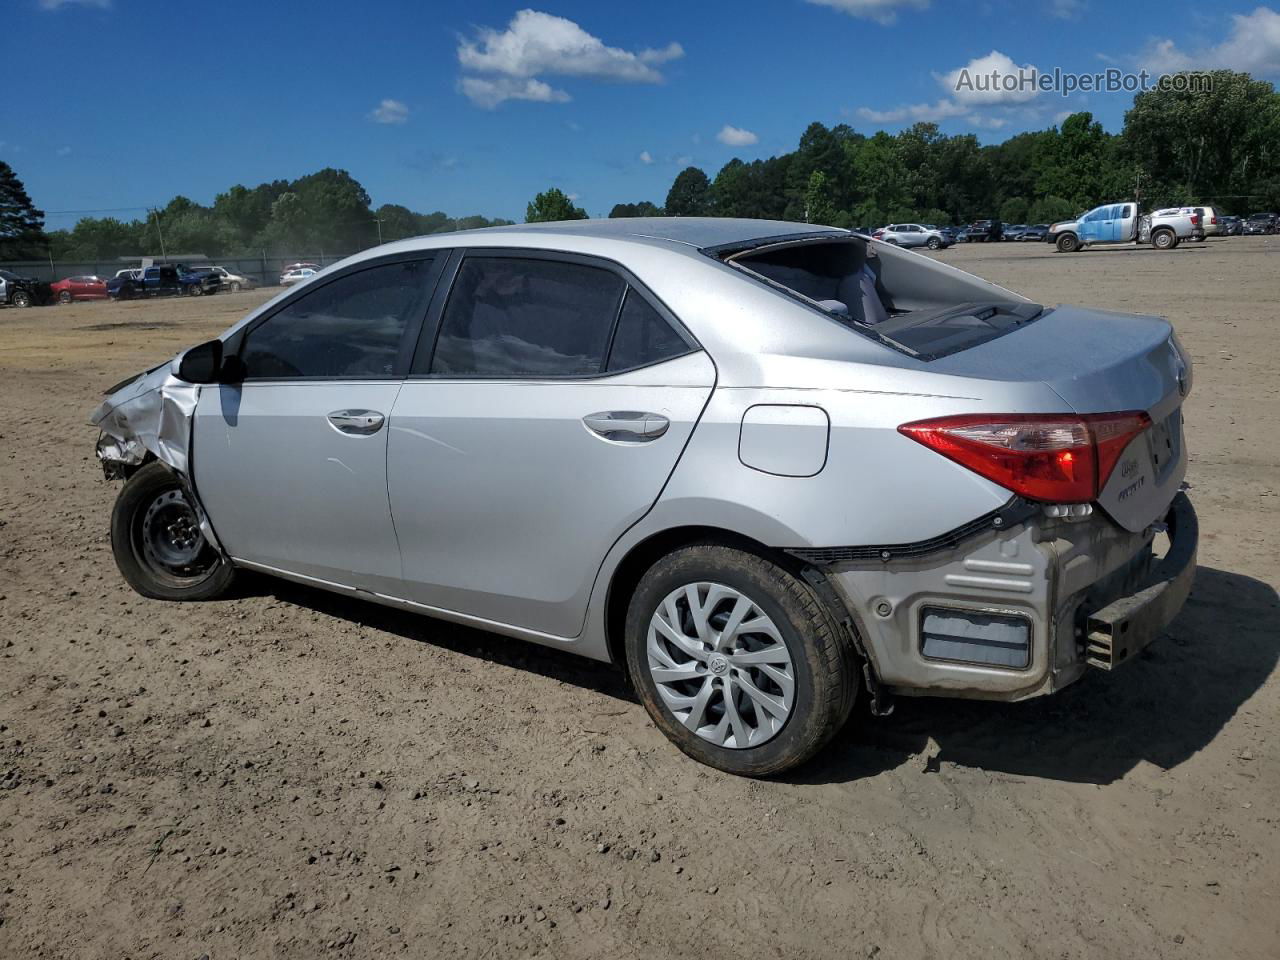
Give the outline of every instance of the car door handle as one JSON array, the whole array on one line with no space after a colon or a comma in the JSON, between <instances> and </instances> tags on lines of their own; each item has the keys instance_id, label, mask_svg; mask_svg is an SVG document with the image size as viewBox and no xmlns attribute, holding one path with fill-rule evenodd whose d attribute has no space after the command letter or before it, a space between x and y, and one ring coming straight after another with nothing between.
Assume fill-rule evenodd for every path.
<instances>
[{"instance_id":1,"label":"car door handle","mask_svg":"<svg viewBox=\"0 0 1280 960\"><path fill-rule=\"evenodd\" d=\"M587 415L583 419L584 424L593 432L607 439L628 442L645 442L655 440L667 432L671 422L665 417L655 413L631 411L606 411Z\"/></svg>"},{"instance_id":2,"label":"car door handle","mask_svg":"<svg viewBox=\"0 0 1280 960\"><path fill-rule=\"evenodd\" d=\"M328 422L338 431L345 434L357 436L367 436L377 433L383 424L385 419L383 414L376 411L361 409L347 409L332 412L327 417Z\"/></svg>"}]
</instances>

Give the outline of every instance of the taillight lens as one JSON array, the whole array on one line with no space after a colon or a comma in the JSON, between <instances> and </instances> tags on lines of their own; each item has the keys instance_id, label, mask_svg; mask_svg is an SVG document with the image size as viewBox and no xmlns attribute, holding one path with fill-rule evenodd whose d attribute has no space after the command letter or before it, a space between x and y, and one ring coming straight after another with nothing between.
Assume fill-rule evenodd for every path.
<instances>
[{"instance_id":1,"label":"taillight lens","mask_svg":"<svg viewBox=\"0 0 1280 960\"><path fill-rule=\"evenodd\" d=\"M1073 503L1093 501L1106 484L1118 459L1131 440L1152 424L1147 413L1136 411L1110 414L1067 415L963 415L913 422L898 427L901 433L994 482L1032 500Z\"/></svg>"}]
</instances>

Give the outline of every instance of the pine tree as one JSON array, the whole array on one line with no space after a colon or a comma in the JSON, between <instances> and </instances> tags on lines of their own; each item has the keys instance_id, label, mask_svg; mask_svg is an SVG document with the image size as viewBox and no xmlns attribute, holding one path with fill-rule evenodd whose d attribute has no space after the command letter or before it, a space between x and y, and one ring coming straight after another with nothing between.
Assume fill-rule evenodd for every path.
<instances>
[{"instance_id":1,"label":"pine tree","mask_svg":"<svg viewBox=\"0 0 1280 960\"><path fill-rule=\"evenodd\" d=\"M23 259L42 255L47 241L43 229L44 212L35 208L22 182L7 163L0 161L0 260Z\"/></svg>"}]
</instances>

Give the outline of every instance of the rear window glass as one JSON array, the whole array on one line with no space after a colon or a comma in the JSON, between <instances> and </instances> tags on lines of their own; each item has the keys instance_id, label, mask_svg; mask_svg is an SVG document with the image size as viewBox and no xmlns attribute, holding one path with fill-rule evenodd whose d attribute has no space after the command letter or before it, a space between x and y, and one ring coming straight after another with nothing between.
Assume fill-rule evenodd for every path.
<instances>
[{"instance_id":1,"label":"rear window glass","mask_svg":"<svg viewBox=\"0 0 1280 960\"><path fill-rule=\"evenodd\" d=\"M461 265L445 310L430 370L433 374L492 378L596 375L602 370L609 338L626 284L617 274L601 268L554 260L496 257L470 257Z\"/></svg>"},{"instance_id":2,"label":"rear window glass","mask_svg":"<svg viewBox=\"0 0 1280 960\"><path fill-rule=\"evenodd\" d=\"M627 293L614 338L607 366L607 371L620 371L648 365L689 353L689 348L685 341L643 297L632 290Z\"/></svg>"}]
</instances>

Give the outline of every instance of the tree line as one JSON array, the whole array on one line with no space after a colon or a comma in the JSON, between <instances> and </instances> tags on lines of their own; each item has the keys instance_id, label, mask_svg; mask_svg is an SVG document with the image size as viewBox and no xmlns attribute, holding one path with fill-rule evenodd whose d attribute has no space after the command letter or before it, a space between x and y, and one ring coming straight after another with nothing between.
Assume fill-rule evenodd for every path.
<instances>
[{"instance_id":1,"label":"tree line","mask_svg":"<svg viewBox=\"0 0 1280 960\"><path fill-rule=\"evenodd\" d=\"M1064 219L1109 200L1137 199L1145 209L1193 203L1210 203L1221 212L1243 214L1280 208L1280 96L1272 85L1242 73L1215 71L1211 88L1203 92L1149 91L1137 95L1119 134L1108 134L1089 112L1075 113L1050 129L1018 134L998 144L982 146L974 135L944 136L934 123L918 123L894 135L881 131L867 136L846 125L809 124L793 152L755 161L731 160L712 177L698 167L687 167L676 176L661 207L650 201L614 205L611 218L659 215L749 217L812 222L844 227L876 226L899 221L950 224L985 218L1037 223ZM547 191L530 203L527 220L568 219L587 215L558 191Z\"/></svg>"},{"instance_id":2,"label":"tree line","mask_svg":"<svg viewBox=\"0 0 1280 960\"><path fill-rule=\"evenodd\" d=\"M1049 129L1018 134L998 144L981 145L974 135L943 136L935 123L918 123L898 133L861 133L846 125L809 124L793 152L754 161L731 160L712 177L695 166L677 174L661 206L651 201L615 204L609 216L694 216L757 217L855 227L897 222L960 223L993 216L1008 222L1051 222L1111 200L1136 199L1146 208L1204 202L1227 214L1280 209L1280 96L1272 84L1233 71L1214 71L1209 89L1149 91L1137 94L1118 134L1108 134L1089 112L1075 113ZM166 251L214 256L346 253L404 237L512 222L476 216L454 219L442 212L422 214L395 203L373 208L365 188L346 171L327 168L299 178L230 188L205 207L181 196L135 220L86 217L69 230L43 231L43 219L10 166L0 161L0 259L92 260ZM540 193L526 208L527 222L584 218L588 213L558 188Z\"/></svg>"},{"instance_id":3,"label":"tree line","mask_svg":"<svg viewBox=\"0 0 1280 960\"><path fill-rule=\"evenodd\" d=\"M217 195L211 206L204 206L180 195L167 204L131 221L108 217L83 217L69 230L42 231L43 213L35 208L12 170L0 161L0 260L51 258L63 261L90 261L142 254L200 253L211 257L234 256L317 254L323 251L344 254L406 237L509 223L513 221L474 216L455 218L443 212L417 213L400 204L385 204L373 209L366 189L346 171L327 168L291 181L278 180L251 187L236 185Z\"/></svg>"}]
</instances>

